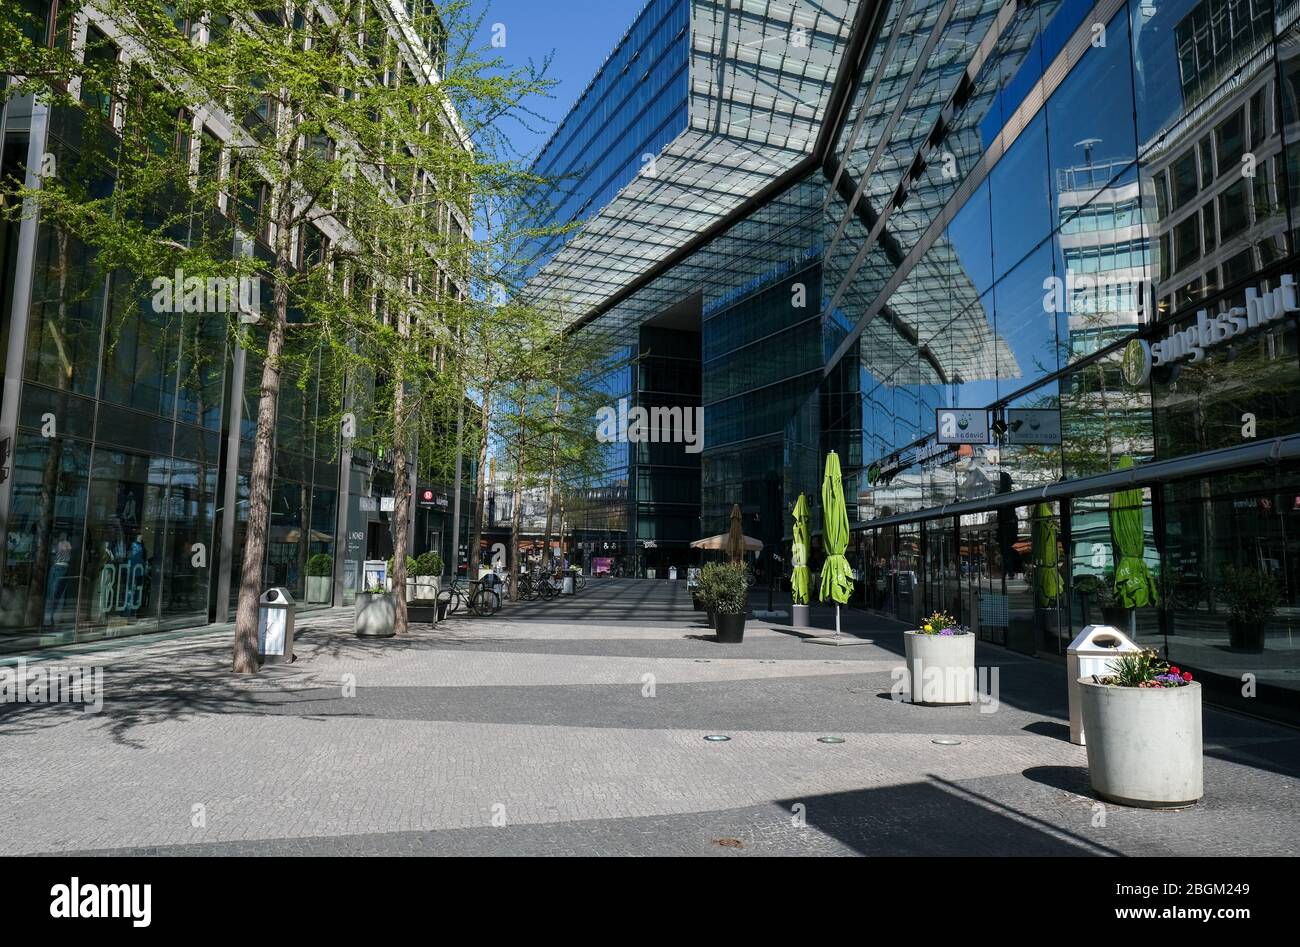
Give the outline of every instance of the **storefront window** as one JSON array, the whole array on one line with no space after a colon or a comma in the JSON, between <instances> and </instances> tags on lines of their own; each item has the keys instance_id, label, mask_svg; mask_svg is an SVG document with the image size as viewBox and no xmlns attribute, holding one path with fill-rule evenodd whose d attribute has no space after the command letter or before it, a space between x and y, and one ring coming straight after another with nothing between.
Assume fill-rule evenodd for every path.
<instances>
[{"instance_id":1,"label":"storefront window","mask_svg":"<svg viewBox=\"0 0 1300 947\"><path fill-rule=\"evenodd\" d=\"M90 453L88 446L67 438L46 438L36 434L20 433L13 463L14 479L3 580L0 590L0 616L6 636L17 635L5 645L15 647L70 643L74 635L76 609L83 575L83 535Z\"/></svg>"},{"instance_id":2,"label":"storefront window","mask_svg":"<svg viewBox=\"0 0 1300 947\"><path fill-rule=\"evenodd\" d=\"M1167 564L1164 584L1169 606L1168 657L1173 662L1188 667L1209 683L1218 683L1224 695L1252 707L1261 702L1294 705L1300 682L1294 673L1300 653L1300 525L1300 473L1291 467L1275 478L1268 471L1249 472L1171 484L1164 487L1165 553ZM1250 606L1262 606L1263 619L1243 620L1243 610Z\"/></svg>"}]
</instances>

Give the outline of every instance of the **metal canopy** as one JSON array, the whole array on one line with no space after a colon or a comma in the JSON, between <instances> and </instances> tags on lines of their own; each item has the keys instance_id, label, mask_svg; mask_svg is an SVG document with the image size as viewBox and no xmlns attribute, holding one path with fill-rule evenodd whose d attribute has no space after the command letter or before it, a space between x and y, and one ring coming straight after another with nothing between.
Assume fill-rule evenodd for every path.
<instances>
[{"instance_id":1,"label":"metal canopy","mask_svg":"<svg viewBox=\"0 0 1300 947\"><path fill-rule=\"evenodd\" d=\"M860 0L795 0L786 3L749 0L689 0L692 6L688 128L585 224L528 284L529 295L563 308L570 319L582 318L690 240L715 225L813 152Z\"/></svg>"}]
</instances>

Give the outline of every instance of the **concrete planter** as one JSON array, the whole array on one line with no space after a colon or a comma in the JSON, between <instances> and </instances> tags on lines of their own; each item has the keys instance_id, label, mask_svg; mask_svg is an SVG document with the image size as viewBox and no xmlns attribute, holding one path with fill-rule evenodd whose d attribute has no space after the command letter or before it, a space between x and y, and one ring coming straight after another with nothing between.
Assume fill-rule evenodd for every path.
<instances>
[{"instance_id":1,"label":"concrete planter","mask_svg":"<svg viewBox=\"0 0 1300 947\"><path fill-rule=\"evenodd\" d=\"M908 631L904 633L906 663L909 674L911 702L926 705L972 704L976 697L976 685L974 657L976 635L970 634L946 636L924 634L918 631Z\"/></svg>"},{"instance_id":2,"label":"concrete planter","mask_svg":"<svg viewBox=\"0 0 1300 947\"><path fill-rule=\"evenodd\" d=\"M354 617L354 632L358 637L392 637L395 633L395 597L393 593L381 593L359 592L356 597Z\"/></svg>"},{"instance_id":3,"label":"concrete planter","mask_svg":"<svg viewBox=\"0 0 1300 947\"><path fill-rule=\"evenodd\" d=\"M306 592L306 601L310 604L324 604L330 602L332 580L331 576L308 576L306 580L307 585Z\"/></svg>"},{"instance_id":4,"label":"concrete planter","mask_svg":"<svg viewBox=\"0 0 1300 947\"><path fill-rule=\"evenodd\" d=\"M1179 808L1193 805L1203 797L1203 764L1201 686L1195 682L1175 688L1143 688L1100 685L1088 677L1079 679L1082 716L1086 742L1090 782L1094 791L1105 799L1127 805L1150 808Z\"/></svg>"},{"instance_id":5,"label":"concrete planter","mask_svg":"<svg viewBox=\"0 0 1300 947\"><path fill-rule=\"evenodd\" d=\"M413 601L432 602L436 601L440 591L440 577L431 575L415 576L414 583L414 592Z\"/></svg>"},{"instance_id":6,"label":"concrete planter","mask_svg":"<svg viewBox=\"0 0 1300 947\"><path fill-rule=\"evenodd\" d=\"M793 628L806 628L811 627L810 610L810 606L796 604L792 606L792 618L791 623Z\"/></svg>"}]
</instances>

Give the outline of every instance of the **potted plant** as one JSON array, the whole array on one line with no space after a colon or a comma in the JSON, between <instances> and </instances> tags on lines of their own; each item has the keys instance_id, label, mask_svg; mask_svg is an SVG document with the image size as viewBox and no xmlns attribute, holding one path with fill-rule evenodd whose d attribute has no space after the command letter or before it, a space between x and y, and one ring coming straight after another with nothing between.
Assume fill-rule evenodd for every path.
<instances>
[{"instance_id":1,"label":"potted plant","mask_svg":"<svg viewBox=\"0 0 1300 947\"><path fill-rule=\"evenodd\" d=\"M1108 664L1112 674L1079 678L1080 702L1091 786L1099 796L1115 802L1148 808L1177 808L1192 805L1203 796L1203 766L1201 689L1189 673L1167 663L1151 650L1122 654Z\"/></svg>"},{"instance_id":2,"label":"potted plant","mask_svg":"<svg viewBox=\"0 0 1300 947\"><path fill-rule=\"evenodd\" d=\"M743 564L720 564L715 575L712 597L717 642L726 643L742 643L747 611L748 585Z\"/></svg>"},{"instance_id":3,"label":"potted plant","mask_svg":"<svg viewBox=\"0 0 1300 947\"><path fill-rule=\"evenodd\" d=\"M394 593L385 591L383 587L376 585L365 591L360 592L356 595L354 618L354 632L358 637L392 637L395 633L395 623L396 601Z\"/></svg>"},{"instance_id":4,"label":"potted plant","mask_svg":"<svg viewBox=\"0 0 1300 947\"><path fill-rule=\"evenodd\" d=\"M415 580L415 591L414 600L424 602L436 602L440 591L440 579L443 569L443 562L440 555L433 551L428 551L416 558L414 570Z\"/></svg>"},{"instance_id":5,"label":"potted plant","mask_svg":"<svg viewBox=\"0 0 1300 947\"><path fill-rule=\"evenodd\" d=\"M937 611L922 622L919 629L904 632L905 658L909 674L911 702L926 705L970 704L975 698L975 668L974 664L975 636L945 612Z\"/></svg>"},{"instance_id":6,"label":"potted plant","mask_svg":"<svg viewBox=\"0 0 1300 947\"><path fill-rule=\"evenodd\" d=\"M331 590L333 571L333 557L327 553L319 553L310 557L307 564L307 603L328 603L331 599Z\"/></svg>"},{"instance_id":7,"label":"potted plant","mask_svg":"<svg viewBox=\"0 0 1300 947\"><path fill-rule=\"evenodd\" d=\"M718 571L722 565L718 563L709 563L702 568L699 579L698 593L700 601L706 614L709 627L715 627L716 615L714 598L718 581Z\"/></svg>"},{"instance_id":8,"label":"potted plant","mask_svg":"<svg viewBox=\"0 0 1300 947\"><path fill-rule=\"evenodd\" d=\"M1228 625L1230 646L1236 650L1260 653L1264 650L1265 629L1281 599L1275 582L1268 576L1258 570L1227 565L1222 571L1223 579L1220 590L1230 612Z\"/></svg>"}]
</instances>

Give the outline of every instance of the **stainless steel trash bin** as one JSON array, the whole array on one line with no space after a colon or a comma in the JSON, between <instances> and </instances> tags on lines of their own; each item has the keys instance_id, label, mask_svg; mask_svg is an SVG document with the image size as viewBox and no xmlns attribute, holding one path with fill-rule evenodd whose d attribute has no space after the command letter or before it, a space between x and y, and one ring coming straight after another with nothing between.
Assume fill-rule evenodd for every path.
<instances>
[{"instance_id":1,"label":"stainless steel trash bin","mask_svg":"<svg viewBox=\"0 0 1300 947\"><path fill-rule=\"evenodd\" d=\"M1081 699L1079 678L1094 675L1105 675L1110 673L1109 665L1120 653L1140 651L1141 647L1117 628L1107 625L1090 625L1085 627L1067 648L1067 683L1071 742L1081 746L1086 742L1082 720Z\"/></svg>"},{"instance_id":2,"label":"stainless steel trash bin","mask_svg":"<svg viewBox=\"0 0 1300 947\"><path fill-rule=\"evenodd\" d=\"M261 662L265 664L288 663L293 661L294 620L296 604L289 590L281 587L267 589L259 599L258 624L258 651Z\"/></svg>"}]
</instances>

